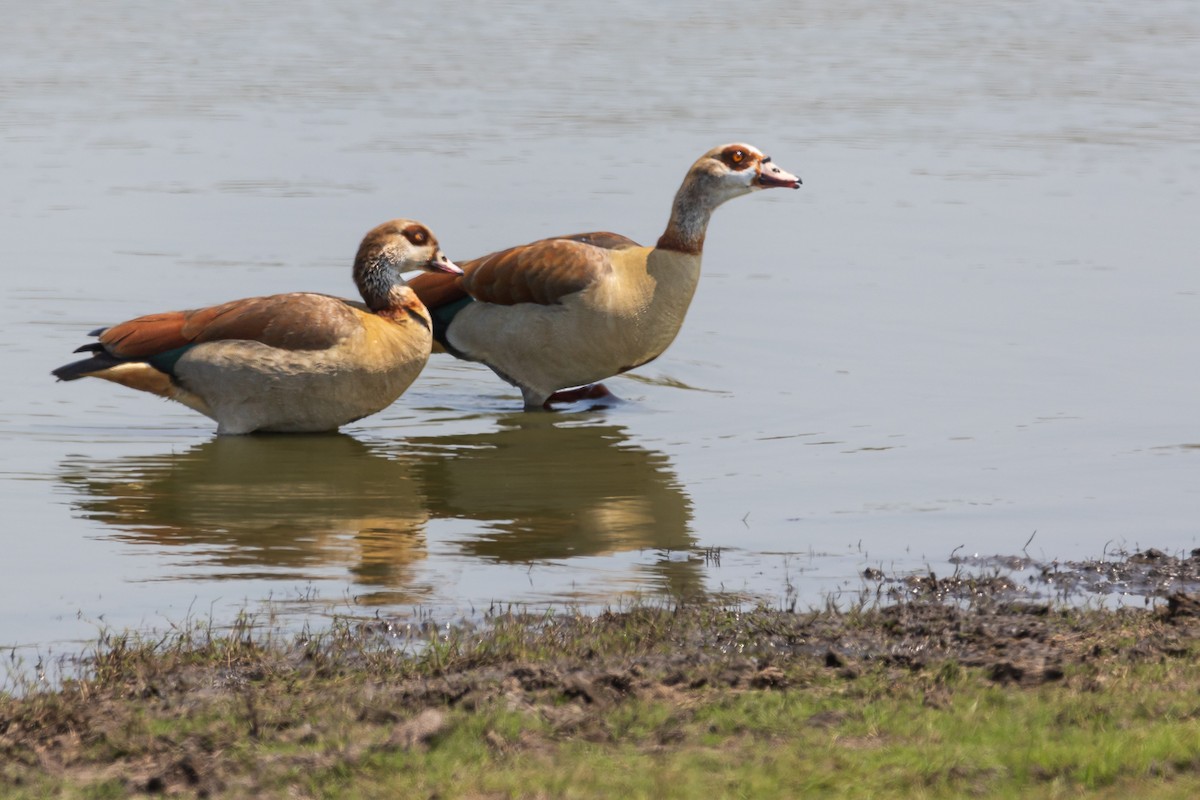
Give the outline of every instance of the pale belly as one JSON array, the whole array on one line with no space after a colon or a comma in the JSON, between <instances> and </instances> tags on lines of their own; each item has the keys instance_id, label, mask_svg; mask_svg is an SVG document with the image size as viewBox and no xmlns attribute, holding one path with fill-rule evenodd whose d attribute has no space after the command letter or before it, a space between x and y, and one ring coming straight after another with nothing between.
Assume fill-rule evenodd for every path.
<instances>
[{"instance_id":1,"label":"pale belly","mask_svg":"<svg viewBox=\"0 0 1200 800\"><path fill-rule=\"evenodd\" d=\"M248 341L233 341L200 345L183 356L175 367L181 387L201 398L208 406L221 434L240 434L254 432L320 432L336 430L340 426L382 410L396 400L417 376L427 360L428 346L423 354L386 363L359 363L333 351L287 351Z\"/></svg>"},{"instance_id":2,"label":"pale belly","mask_svg":"<svg viewBox=\"0 0 1200 800\"><path fill-rule=\"evenodd\" d=\"M695 288L699 264L693 272L671 281L658 281L646 271L565 297L560 305L542 305L529 303L507 306L473 302L458 313L447 334L451 345L473 359L480 361L523 390L527 405L539 405L556 390L596 382L644 364L660 355L678 334Z\"/></svg>"}]
</instances>

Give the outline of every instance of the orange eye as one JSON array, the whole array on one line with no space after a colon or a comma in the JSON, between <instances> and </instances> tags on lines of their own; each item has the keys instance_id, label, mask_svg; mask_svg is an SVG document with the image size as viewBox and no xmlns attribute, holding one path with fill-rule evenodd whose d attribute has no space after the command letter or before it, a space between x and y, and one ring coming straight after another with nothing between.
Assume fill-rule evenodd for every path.
<instances>
[{"instance_id":1,"label":"orange eye","mask_svg":"<svg viewBox=\"0 0 1200 800\"><path fill-rule=\"evenodd\" d=\"M425 230L418 228L414 229L410 228L404 232L406 236L412 244L420 246L426 244L429 239L429 235Z\"/></svg>"},{"instance_id":2,"label":"orange eye","mask_svg":"<svg viewBox=\"0 0 1200 800\"><path fill-rule=\"evenodd\" d=\"M739 147L731 147L721 152L721 158L726 165L736 171L741 171L749 167L752 163L749 151Z\"/></svg>"}]
</instances>

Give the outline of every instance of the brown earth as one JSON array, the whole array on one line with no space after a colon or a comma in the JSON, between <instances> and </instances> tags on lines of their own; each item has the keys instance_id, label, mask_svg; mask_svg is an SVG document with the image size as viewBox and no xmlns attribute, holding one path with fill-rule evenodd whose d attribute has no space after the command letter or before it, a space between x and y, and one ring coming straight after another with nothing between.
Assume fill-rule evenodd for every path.
<instances>
[{"instance_id":1,"label":"brown earth","mask_svg":"<svg viewBox=\"0 0 1200 800\"><path fill-rule=\"evenodd\" d=\"M604 714L632 699L650 699L684 708L715 692L765 692L859 679L869 672L899 681L952 664L977 670L988 681L1020 688L1064 681L1075 665L1171 659L1189 655L1200 636L1200 595L1177 590L1139 608L1083 608L1041 600L989 561L964 562L952 577L864 575L876 585L880 602L867 608L799 613L769 609L740 610L704 604L636 608L592 616L496 617L473 629L425 628L419 647L397 647L397 630L415 630L403 622L350 623L325 636L263 642L251 629L221 637L198 632L162 641L110 635L59 689L0 695L0 795L45 775L65 775L82 784L114 777L131 791L209 796L228 790L252 793L256 769L245 752L246 742L305 745L328 740L339 743L318 753L298 747L287 770L350 765L381 751L419 749L445 729L448 711L502 707L539 716L555 736L603 740L610 736ZM1042 576L1043 586L1165 583L1178 587L1200 576L1200 553L1180 559L1147 550L1110 562L1018 566L1019 571ZM543 746L529 738L515 743L489 732L487 744L497 750ZM928 681L925 702L944 703L937 681ZM838 721L812 719L815 727Z\"/></svg>"}]
</instances>

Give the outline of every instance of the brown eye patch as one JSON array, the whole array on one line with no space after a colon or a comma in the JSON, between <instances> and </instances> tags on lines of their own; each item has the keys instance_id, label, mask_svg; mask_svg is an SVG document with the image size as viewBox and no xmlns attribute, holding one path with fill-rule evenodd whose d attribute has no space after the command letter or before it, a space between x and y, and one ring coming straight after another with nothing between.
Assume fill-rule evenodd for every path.
<instances>
[{"instance_id":1,"label":"brown eye patch","mask_svg":"<svg viewBox=\"0 0 1200 800\"><path fill-rule=\"evenodd\" d=\"M413 245L422 246L428 243L430 239L430 235L428 231L422 227L418 226L411 226L403 230L403 234Z\"/></svg>"},{"instance_id":2,"label":"brown eye patch","mask_svg":"<svg viewBox=\"0 0 1200 800\"><path fill-rule=\"evenodd\" d=\"M732 147L722 152L721 157L724 162L730 167L735 170L741 170L747 168L751 162L750 155L745 149L738 147Z\"/></svg>"}]
</instances>

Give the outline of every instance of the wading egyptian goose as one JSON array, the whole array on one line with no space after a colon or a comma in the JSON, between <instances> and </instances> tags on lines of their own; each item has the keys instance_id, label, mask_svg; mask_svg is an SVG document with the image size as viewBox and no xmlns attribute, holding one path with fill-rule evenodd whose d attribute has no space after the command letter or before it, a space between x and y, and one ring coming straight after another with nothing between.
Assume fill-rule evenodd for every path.
<instances>
[{"instance_id":1,"label":"wading egyptian goose","mask_svg":"<svg viewBox=\"0 0 1200 800\"><path fill-rule=\"evenodd\" d=\"M607 396L606 388L592 383L646 364L661 354L676 337L697 286L706 229L714 208L735 197L770 187L800 188L801 179L783 170L752 145L735 143L713 148L692 165L676 195L668 224L655 247L644 247L623 236L603 231L546 239L496 252L463 264L464 276L420 275L410 284L433 315L435 338L446 351L462 359L481 362L522 391L526 410L549 408L551 403Z\"/></svg>"},{"instance_id":2,"label":"wading egyptian goose","mask_svg":"<svg viewBox=\"0 0 1200 800\"><path fill-rule=\"evenodd\" d=\"M382 410L398 398L413 381L427 361L432 346L431 321L428 312L400 275L412 269L462 274L443 253L431 232L420 223L399 218L374 228L365 236L355 258L353 276L365 304L316 293L292 293L244 299L206 308L149 315L92 332L100 341L76 349L92 356L52 371L60 380L96 377L177 401L217 421L219 434L244 434L254 432L325 432Z\"/></svg>"}]
</instances>

